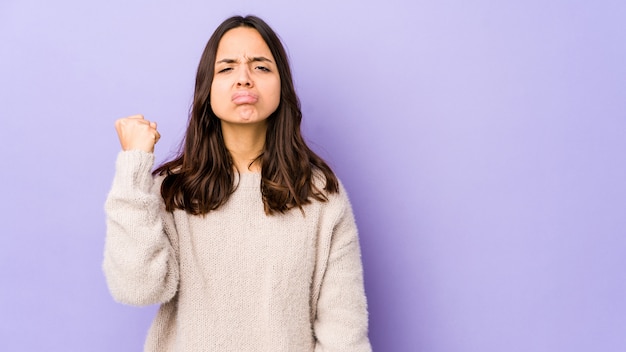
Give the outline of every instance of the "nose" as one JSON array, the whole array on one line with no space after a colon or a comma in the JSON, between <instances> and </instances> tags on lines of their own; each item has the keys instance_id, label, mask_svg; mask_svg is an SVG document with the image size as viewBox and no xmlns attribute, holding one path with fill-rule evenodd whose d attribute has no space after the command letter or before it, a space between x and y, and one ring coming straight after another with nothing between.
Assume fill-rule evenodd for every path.
<instances>
[{"instance_id":1,"label":"nose","mask_svg":"<svg viewBox=\"0 0 626 352\"><path fill-rule=\"evenodd\" d=\"M248 67L244 66L239 71L239 73L237 77L237 86L240 87L252 87L253 83L252 81L250 72Z\"/></svg>"}]
</instances>

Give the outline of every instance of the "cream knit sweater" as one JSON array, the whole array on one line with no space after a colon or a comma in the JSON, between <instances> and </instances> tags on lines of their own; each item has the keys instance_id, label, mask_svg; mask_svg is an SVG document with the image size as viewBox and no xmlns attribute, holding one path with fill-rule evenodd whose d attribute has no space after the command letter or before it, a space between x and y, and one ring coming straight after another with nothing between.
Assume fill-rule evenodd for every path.
<instances>
[{"instance_id":1,"label":"cream knit sweater","mask_svg":"<svg viewBox=\"0 0 626 352\"><path fill-rule=\"evenodd\" d=\"M288 352L325 351L371 351L367 333L367 313L357 232L346 190L341 187L339 194L329 195L329 202L315 202L305 207L305 216L297 209L281 215L268 216L264 213L260 190L260 173L241 174L237 189L225 205L205 216L192 216L183 211L166 212L160 192L161 177L153 178L150 173L154 162L154 155L140 151L126 151L118 155L113 185L106 202L107 230L103 267L111 293L118 302L134 305L162 304L145 341L145 351L249 351Z\"/></svg>"}]
</instances>

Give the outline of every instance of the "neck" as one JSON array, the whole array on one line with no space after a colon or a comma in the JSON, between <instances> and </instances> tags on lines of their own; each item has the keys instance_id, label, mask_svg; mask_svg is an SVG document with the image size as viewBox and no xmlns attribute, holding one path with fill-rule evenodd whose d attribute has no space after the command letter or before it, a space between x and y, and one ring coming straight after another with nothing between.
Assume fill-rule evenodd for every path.
<instances>
[{"instance_id":1,"label":"neck","mask_svg":"<svg viewBox=\"0 0 626 352\"><path fill-rule=\"evenodd\" d=\"M261 166L257 158L262 153L265 143L266 131L267 127L266 123L250 125L242 124L231 124L222 122L221 124L225 145L230 153L234 163L239 172L243 173L252 172L261 172Z\"/></svg>"}]
</instances>

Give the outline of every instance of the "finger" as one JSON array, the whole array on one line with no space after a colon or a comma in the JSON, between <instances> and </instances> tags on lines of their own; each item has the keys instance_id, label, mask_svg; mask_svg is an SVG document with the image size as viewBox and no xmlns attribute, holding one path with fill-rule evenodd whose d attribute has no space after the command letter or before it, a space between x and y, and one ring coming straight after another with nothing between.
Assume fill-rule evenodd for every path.
<instances>
[{"instance_id":1,"label":"finger","mask_svg":"<svg viewBox=\"0 0 626 352\"><path fill-rule=\"evenodd\" d=\"M133 119L144 120L144 116L141 114L135 114L137 115L132 115L126 118L130 119Z\"/></svg>"},{"instance_id":2,"label":"finger","mask_svg":"<svg viewBox=\"0 0 626 352\"><path fill-rule=\"evenodd\" d=\"M157 127L157 123L155 122L149 122L149 124L151 128L156 129Z\"/></svg>"},{"instance_id":3,"label":"finger","mask_svg":"<svg viewBox=\"0 0 626 352\"><path fill-rule=\"evenodd\" d=\"M155 144L160 140L161 136L159 132L157 131L155 131L154 138L155 139L154 142Z\"/></svg>"}]
</instances>

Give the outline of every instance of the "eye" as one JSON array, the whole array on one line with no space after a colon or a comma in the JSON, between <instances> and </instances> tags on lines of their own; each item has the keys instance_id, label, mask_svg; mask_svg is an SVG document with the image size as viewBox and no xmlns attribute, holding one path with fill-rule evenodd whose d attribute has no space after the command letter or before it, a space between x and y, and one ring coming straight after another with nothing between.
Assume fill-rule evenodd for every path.
<instances>
[{"instance_id":1,"label":"eye","mask_svg":"<svg viewBox=\"0 0 626 352\"><path fill-rule=\"evenodd\" d=\"M224 68L218 71L218 73L224 73L232 70L233 69L229 67L225 67L227 68Z\"/></svg>"},{"instance_id":2,"label":"eye","mask_svg":"<svg viewBox=\"0 0 626 352\"><path fill-rule=\"evenodd\" d=\"M256 66L255 69L265 72L270 72L270 69L264 66Z\"/></svg>"}]
</instances>

